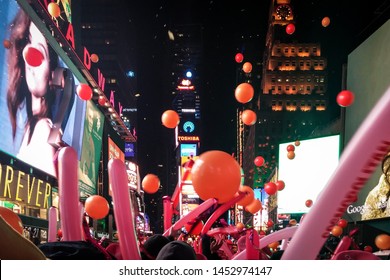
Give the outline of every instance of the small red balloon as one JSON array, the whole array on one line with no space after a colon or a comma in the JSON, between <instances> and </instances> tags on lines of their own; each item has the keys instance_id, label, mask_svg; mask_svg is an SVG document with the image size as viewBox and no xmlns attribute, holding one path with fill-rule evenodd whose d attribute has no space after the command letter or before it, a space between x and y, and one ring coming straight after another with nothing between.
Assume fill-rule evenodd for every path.
<instances>
[{"instance_id":1,"label":"small red balloon","mask_svg":"<svg viewBox=\"0 0 390 280\"><path fill-rule=\"evenodd\" d=\"M367 245L363 247L365 248L363 250L367 252L373 252L373 248L371 246Z\"/></svg>"},{"instance_id":2,"label":"small red balloon","mask_svg":"<svg viewBox=\"0 0 390 280\"><path fill-rule=\"evenodd\" d=\"M325 27L329 26L330 22L330 18L328 17L324 17L321 22L322 26Z\"/></svg>"},{"instance_id":3,"label":"small red balloon","mask_svg":"<svg viewBox=\"0 0 390 280\"><path fill-rule=\"evenodd\" d=\"M3 46L7 49L9 49L12 45L11 41L7 39L4 39L3 42Z\"/></svg>"},{"instance_id":4,"label":"small red balloon","mask_svg":"<svg viewBox=\"0 0 390 280\"><path fill-rule=\"evenodd\" d=\"M93 94L90 86L86 84L79 84L77 87L77 93L80 98L81 99L87 101L91 99Z\"/></svg>"},{"instance_id":5,"label":"small red balloon","mask_svg":"<svg viewBox=\"0 0 390 280\"><path fill-rule=\"evenodd\" d=\"M259 167L263 165L264 163L264 158L261 156L257 156L254 161L254 164Z\"/></svg>"},{"instance_id":6,"label":"small red balloon","mask_svg":"<svg viewBox=\"0 0 390 280\"><path fill-rule=\"evenodd\" d=\"M269 195L273 195L277 192L277 188L276 184L272 182L269 182L265 184L264 187L265 192Z\"/></svg>"},{"instance_id":7,"label":"small red balloon","mask_svg":"<svg viewBox=\"0 0 390 280\"><path fill-rule=\"evenodd\" d=\"M275 181L277 182L275 183L278 191L280 191L284 189L285 187L285 182L281 180L277 180L279 181Z\"/></svg>"},{"instance_id":8,"label":"small red balloon","mask_svg":"<svg viewBox=\"0 0 390 280\"><path fill-rule=\"evenodd\" d=\"M289 145L288 145L286 149L287 149L288 152L293 151L295 151L295 146L291 144Z\"/></svg>"},{"instance_id":9,"label":"small red balloon","mask_svg":"<svg viewBox=\"0 0 390 280\"><path fill-rule=\"evenodd\" d=\"M92 54L90 57L90 58L93 63L97 63L99 60L99 56L96 54Z\"/></svg>"},{"instance_id":10,"label":"small red balloon","mask_svg":"<svg viewBox=\"0 0 390 280\"><path fill-rule=\"evenodd\" d=\"M337 223L337 225L343 228L346 228L348 224L348 222L344 219L340 219Z\"/></svg>"},{"instance_id":11,"label":"small red balloon","mask_svg":"<svg viewBox=\"0 0 390 280\"><path fill-rule=\"evenodd\" d=\"M308 199L308 201L307 199L305 203L306 207L310 208L313 204L313 201L310 199Z\"/></svg>"},{"instance_id":12,"label":"small red balloon","mask_svg":"<svg viewBox=\"0 0 390 280\"><path fill-rule=\"evenodd\" d=\"M275 223L271 220L268 220L266 224L268 228L272 227L274 224Z\"/></svg>"},{"instance_id":13,"label":"small red balloon","mask_svg":"<svg viewBox=\"0 0 390 280\"><path fill-rule=\"evenodd\" d=\"M160 186L160 181L157 175L152 174L148 174L143 178L142 183L143 190L147 193L152 194L153 194L157 192Z\"/></svg>"},{"instance_id":14,"label":"small red balloon","mask_svg":"<svg viewBox=\"0 0 390 280\"><path fill-rule=\"evenodd\" d=\"M106 102L106 98L103 96L99 96L98 101L99 105L101 106L105 106Z\"/></svg>"},{"instance_id":15,"label":"small red balloon","mask_svg":"<svg viewBox=\"0 0 390 280\"><path fill-rule=\"evenodd\" d=\"M235 60L237 63L241 63L243 60L244 59L243 54L239 53L238 52L235 56Z\"/></svg>"},{"instance_id":16,"label":"small red balloon","mask_svg":"<svg viewBox=\"0 0 390 280\"><path fill-rule=\"evenodd\" d=\"M41 65L44 59L44 57L42 53L37 49L33 47L26 47L23 51L23 56L27 64L33 67L37 67Z\"/></svg>"},{"instance_id":17,"label":"small red balloon","mask_svg":"<svg viewBox=\"0 0 390 280\"><path fill-rule=\"evenodd\" d=\"M286 33L290 35L294 33L295 31L295 25L291 23L287 25L286 28Z\"/></svg>"},{"instance_id":18,"label":"small red balloon","mask_svg":"<svg viewBox=\"0 0 390 280\"><path fill-rule=\"evenodd\" d=\"M62 238L63 235L61 227L59 230L58 228L57 234L58 238Z\"/></svg>"},{"instance_id":19,"label":"small red balloon","mask_svg":"<svg viewBox=\"0 0 390 280\"><path fill-rule=\"evenodd\" d=\"M339 92L336 98L337 103L342 107L347 107L351 105L354 101L354 95L351 91L347 90L342 90L344 91Z\"/></svg>"}]
</instances>

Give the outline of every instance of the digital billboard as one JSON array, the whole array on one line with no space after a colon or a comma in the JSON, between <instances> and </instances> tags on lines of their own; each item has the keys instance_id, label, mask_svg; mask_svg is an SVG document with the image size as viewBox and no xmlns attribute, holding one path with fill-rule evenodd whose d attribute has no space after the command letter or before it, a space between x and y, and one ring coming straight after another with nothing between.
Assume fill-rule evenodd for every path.
<instances>
[{"instance_id":1,"label":"digital billboard","mask_svg":"<svg viewBox=\"0 0 390 280\"><path fill-rule=\"evenodd\" d=\"M85 159L87 152L83 144L83 134L88 131L88 119L85 115L94 110L94 120L100 120L102 127L103 116L92 101L83 101L77 96L76 91L77 86L80 82L51 44L54 40L48 40L39 28L43 28L41 22L37 25L16 1L0 1L0 36L3 40L4 47L0 49L0 109L1 113L0 118L0 150L54 177L57 175L55 164L59 148L65 146L71 146L77 151L80 163ZM84 137L91 138L99 146L102 130L96 130L91 134L85 134ZM95 193L96 182L88 182L88 192ZM100 156L100 147L94 156Z\"/></svg>"},{"instance_id":2,"label":"digital billboard","mask_svg":"<svg viewBox=\"0 0 390 280\"><path fill-rule=\"evenodd\" d=\"M311 209L306 206L306 200L312 200L314 203L331 176L338 166L340 153L340 135L334 135L330 136L304 140L299 141L299 146L292 142L283 143L279 145L279 153L278 180L283 180L285 183L285 188L277 193L277 212L281 214L302 213L306 213ZM293 144L295 156L292 160L287 157L288 152L287 147Z\"/></svg>"}]
</instances>

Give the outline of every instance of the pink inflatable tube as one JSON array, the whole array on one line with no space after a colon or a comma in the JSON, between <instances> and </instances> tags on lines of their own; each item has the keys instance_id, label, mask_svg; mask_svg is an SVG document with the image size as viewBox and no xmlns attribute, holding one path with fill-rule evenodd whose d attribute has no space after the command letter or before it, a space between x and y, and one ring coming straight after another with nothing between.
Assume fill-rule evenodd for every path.
<instances>
[{"instance_id":1,"label":"pink inflatable tube","mask_svg":"<svg viewBox=\"0 0 390 280\"><path fill-rule=\"evenodd\" d=\"M173 215L171 199L169 196L165 196L161 199L163 200L163 204L164 216L163 215L164 221L164 231L168 230L172 225L172 217Z\"/></svg>"},{"instance_id":2,"label":"pink inflatable tube","mask_svg":"<svg viewBox=\"0 0 390 280\"><path fill-rule=\"evenodd\" d=\"M53 206L49 208L48 219L48 242L53 242L57 241L57 217L58 209L55 207Z\"/></svg>"},{"instance_id":3,"label":"pink inflatable tube","mask_svg":"<svg viewBox=\"0 0 390 280\"><path fill-rule=\"evenodd\" d=\"M287 240L292 237L296 231L298 227L299 226L294 226L292 227L288 227L278 231L272 233L263 237L259 238L259 249L262 249L274 242L282 240ZM247 249L245 249L233 257L234 260L241 260L248 259L247 256Z\"/></svg>"},{"instance_id":4,"label":"pink inflatable tube","mask_svg":"<svg viewBox=\"0 0 390 280\"><path fill-rule=\"evenodd\" d=\"M165 236L169 236L172 232L172 231L176 231L182 228L184 225L198 217L201 214L206 211L217 203L217 200L213 198L209 198L209 199L205 201L179 220L167 230L165 231L163 235Z\"/></svg>"},{"instance_id":5,"label":"pink inflatable tube","mask_svg":"<svg viewBox=\"0 0 390 280\"><path fill-rule=\"evenodd\" d=\"M292 240L282 256L282 260L314 260L317 256L332 228L337 222L344 212L346 208L353 200L389 150L390 144L390 132L389 128L390 112L390 87L376 104L354 135L346 147L341 156L338 167L335 171L315 203L305 217L304 221L299 227Z\"/></svg>"},{"instance_id":6,"label":"pink inflatable tube","mask_svg":"<svg viewBox=\"0 0 390 280\"><path fill-rule=\"evenodd\" d=\"M216 210L209 218L206 222L202 229L201 234L202 235L206 234L209 230L214 222L224 213L234 204L242 199L246 194L247 193L239 192L239 194L235 197L233 198L229 201L225 203L220 206Z\"/></svg>"},{"instance_id":7,"label":"pink inflatable tube","mask_svg":"<svg viewBox=\"0 0 390 280\"><path fill-rule=\"evenodd\" d=\"M132 212L132 207L130 198L125 164L119 159L111 159L108 164L109 181L111 186L112 192L114 215L115 220L119 235L120 249L124 260L140 260L140 255L134 224L134 220Z\"/></svg>"},{"instance_id":8,"label":"pink inflatable tube","mask_svg":"<svg viewBox=\"0 0 390 280\"><path fill-rule=\"evenodd\" d=\"M78 159L76 151L71 147L65 147L60 150L58 156L58 178L59 200L59 209L61 216L60 220L63 237L62 241L78 241L84 239L81 216L79 212L79 201L78 178Z\"/></svg>"}]
</instances>

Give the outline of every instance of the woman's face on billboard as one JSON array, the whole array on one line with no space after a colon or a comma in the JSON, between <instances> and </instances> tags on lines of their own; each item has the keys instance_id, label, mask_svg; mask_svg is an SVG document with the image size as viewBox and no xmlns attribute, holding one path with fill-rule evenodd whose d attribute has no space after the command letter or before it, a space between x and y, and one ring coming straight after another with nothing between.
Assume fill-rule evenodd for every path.
<instances>
[{"instance_id":1,"label":"woman's face on billboard","mask_svg":"<svg viewBox=\"0 0 390 280\"><path fill-rule=\"evenodd\" d=\"M46 94L50 72L50 66L48 45L45 38L35 25L35 24L31 22L29 30L29 44L27 44L23 52L24 54L28 47L32 47L38 50L42 53L43 59L40 65L35 67L31 66L26 62L25 64L26 70L26 81L29 89L31 93L34 97L42 97Z\"/></svg>"}]
</instances>

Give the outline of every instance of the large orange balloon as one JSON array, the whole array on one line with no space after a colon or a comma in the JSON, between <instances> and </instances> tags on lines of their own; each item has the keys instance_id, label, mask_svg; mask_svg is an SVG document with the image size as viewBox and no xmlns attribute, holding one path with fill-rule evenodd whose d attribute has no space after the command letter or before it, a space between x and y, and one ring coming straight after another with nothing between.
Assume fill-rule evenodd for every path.
<instances>
[{"instance_id":1,"label":"large orange balloon","mask_svg":"<svg viewBox=\"0 0 390 280\"><path fill-rule=\"evenodd\" d=\"M202 200L206 200L210 198L214 198L218 200L218 203L223 203L233 198L240 186L241 178L241 168L237 161L229 154L223 151L215 150L203 152L195 162L191 170L191 176L194 189Z\"/></svg>"},{"instance_id":2,"label":"large orange balloon","mask_svg":"<svg viewBox=\"0 0 390 280\"><path fill-rule=\"evenodd\" d=\"M375 244L379 249L384 250L390 249L390 235L384 234L379 234L375 239Z\"/></svg>"},{"instance_id":3,"label":"large orange balloon","mask_svg":"<svg viewBox=\"0 0 390 280\"><path fill-rule=\"evenodd\" d=\"M241 118L244 124L250 126L255 124L257 119L257 116L255 112L249 109L247 109L242 112Z\"/></svg>"},{"instance_id":4,"label":"large orange balloon","mask_svg":"<svg viewBox=\"0 0 390 280\"><path fill-rule=\"evenodd\" d=\"M162 123L165 127L173 129L174 128L179 124L180 120L179 116L177 112L173 110L166 110L162 115L161 119Z\"/></svg>"},{"instance_id":5,"label":"large orange balloon","mask_svg":"<svg viewBox=\"0 0 390 280\"><path fill-rule=\"evenodd\" d=\"M248 83L242 83L238 85L235 90L235 97L237 101L244 104L247 103L252 100L252 99L254 95L254 89L252 85Z\"/></svg>"},{"instance_id":6,"label":"large orange balloon","mask_svg":"<svg viewBox=\"0 0 390 280\"><path fill-rule=\"evenodd\" d=\"M160 186L160 182L159 177L154 174L148 174L143 178L142 183L143 190L147 193L152 194L157 192Z\"/></svg>"},{"instance_id":7,"label":"large orange balloon","mask_svg":"<svg viewBox=\"0 0 390 280\"><path fill-rule=\"evenodd\" d=\"M101 219L105 217L106 217L109 212L109 205L106 199L103 197L99 195L93 195L89 197L88 197L85 202L85 210L86 212L91 218L96 219Z\"/></svg>"},{"instance_id":8,"label":"large orange balloon","mask_svg":"<svg viewBox=\"0 0 390 280\"><path fill-rule=\"evenodd\" d=\"M239 186L239 192L247 193L246 194L242 199L237 202L238 205L245 206L249 205L254 199L254 192L252 188L248 186L244 186L243 185Z\"/></svg>"},{"instance_id":9,"label":"large orange balloon","mask_svg":"<svg viewBox=\"0 0 390 280\"><path fill-rule=\"evenodd\" d=\"M23 225L21 220L19 216L14 212L10 209L2 206L0 206L0 217L6 222L15 230L21 234L23 234Z\"/></svg>"},{"instance_id":10,"label":"large orange balloon","mask_svg":"<svg viewBox=\"0 0 390 280\"><path fill-rule=\"evenodd\" d=\"M250 73L252 70L252 64L250 62L246 62L244 63L242 68L245 73Z\"/></svg>"},{"instance_id":11,"label":"large orange balloon","mask_svg":"<svg viewBox=\"0 0 390 280\"><path fill-rule=\"evenodd\" d=\"M252 213L250 214L254 214L256 213L262 209L262 204L260 200L256 199L254 199L251 203L246 206L245 209L246 211Z\"/></svg>"}]
</instances>

